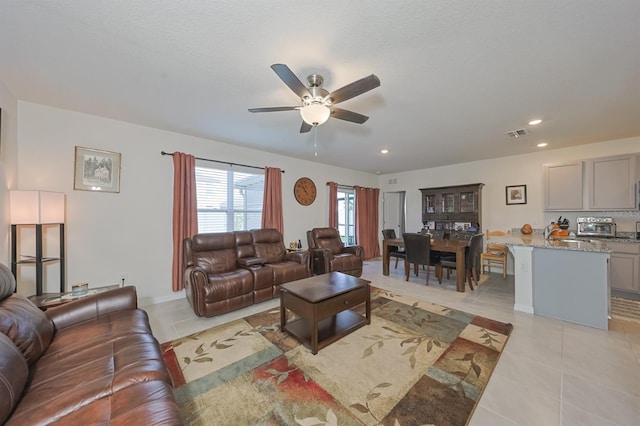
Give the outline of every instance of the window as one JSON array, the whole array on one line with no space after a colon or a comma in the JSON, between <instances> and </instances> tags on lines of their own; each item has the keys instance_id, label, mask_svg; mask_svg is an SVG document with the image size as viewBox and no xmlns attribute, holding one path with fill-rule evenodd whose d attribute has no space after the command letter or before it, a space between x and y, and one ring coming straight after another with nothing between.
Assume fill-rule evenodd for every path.
<instances>
[{"instance_id":1,"label":"window","mask_svg":"<svg viewBox=\"0 0 640 426\"><path fill-rule=\"evenodd\" d=\"M355 230L355 191L351 188L340 188L339 186L337 193L338 221L338 229L342 240L345 245L356 245Z\"/></svg>"},{"instance_id":2,"label":"window","mask_svg":"<svg viewBox=\"0 0 640 426\"><path fill-rule=\"evenodd\" d=\"M261 228L262 209L264 186L264 173L258 174L228 170L223 170L196 166L196 178L198 229L198 233L219 232L226 232Z\"/></svg>"}]
</instances>

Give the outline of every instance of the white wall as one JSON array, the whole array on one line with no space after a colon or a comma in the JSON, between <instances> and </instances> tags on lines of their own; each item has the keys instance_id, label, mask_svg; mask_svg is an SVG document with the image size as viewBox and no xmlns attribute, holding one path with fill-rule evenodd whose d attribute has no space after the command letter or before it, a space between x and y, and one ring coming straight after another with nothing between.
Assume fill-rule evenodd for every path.
<instances>
[{"instance_id":1,"label":"white wall","mask_svg":"<svg viewBox=\"0 0 640 426\"><path fill-rule=\"evenodd\" d=\"M161 156L160 151L182 151L200 157L259 166L279 167L287 172L283 176L285 242L301 239L306 247L306 231L317 226L327 226L326 181L331 180L347 185L377 186L377 175L348 170L217 142L103 118L20 101L18 105L19 150L18 155L20 190L36 189L65 192L67 199L66 219L67 241L67 284L86 280L93 286L118 283L122 274L127 274L127 283L136 285L142 304L180 297L171 293L173 157ZM122 153L121 188L118 194L73 190L74 164L74 149L75 145ZM319 195L311 207L300 206L293 197L293 184L301 176L309 176L316 184ZM52 264L46 278L46 291L56 291L58 284L57 271ZM20 293L34 294L30 283L21 281ZM291 143L297 142L294 134Z\"/></svg>"},{"instance_id":2,"label":"white wall","mask_svg":"<svg viewBox=\"0 0 640 426\"><path fill-rule=\"evenodd\" d=\"M596 157L630 153L640 153L640 137L592 144L554 150L543 150L529 154L466 163L448 166L380 176L379 185L381 192L405 190L407 199L407 231L417 231L422 227L421 216L422 203L419 188L435 187L471 183L485 183L482 193L482 229L498 229L505 230L520 227L527 222L535 228L541 228L562 215L572 220L572 227L575 228L575 218L585 213L569 212L545 213L542 193L543 171L543 164ZM505 185L527 185L527 205L506 205L505 194ZM621 215L617 217L618 231L635 231L635 220L640 220L640 213L636 212L630 215ZM397 184L388 184L391 179L397 179Z\"/></svg>"},{"instance_id":3,"label":"white wall","mask_svg":"<svg viewBox=\"0 0 640 426\"><path fill-rule=\"evenodd\" d=\"M407 231L421 228L421 195L419 188L481 182L485 184L483 191L483 228L500 229L518 228L527 222L538 228L558 217L559 213L544 214L542 195L542 167L545 163L635 152L640 152L640 137L555 150L545 150L530 154L380 176L348 170L127 123L20 101L17 105L18 127L18 174L19 188L10 182L0 185L0 197L6 201L6 188L61 191L67 193L67 283L86 281L95 286L119 282L121 275L127 274L127 282L137 286L143 304L184 296L172 294L170 287L172 242L171 237L172 183L173 169L171 157L161 156L160 151L183 151L202 157L253 165L279 167L287 171L283 176L285 228L284 241L306 240L305 231L315 226L326 226L327 207L325 182L330 180L349 185L378 186L382 191L407 191ZM121 192L116 194L73 191L74 149L75 145L122 153ZM292 195L293 184L301 175L314 179L319 191L318 199L308 208L297 204ZM505 185L527 185L527 204L506 206L505 201ZM3 129L7 113L15 118L15 101L0 88L0 102L8 102L7 112L3 111ZM632 231L639 216L616 218L620 231ZM54 265L47 274L45 291L57 291L57 271ZM32 280L26 272L19 291L25 294L33 294ZM6 152L0 164L10 181L15 181L14 165L6 165ZM0 233L4 242L0 250L3 259L8 259L6 230ZM8 213L4 213L4 229L8 230ZM389 185L389 179L397 179L397 184ZM578 213L569 213L573 220Z\"/></svg>"},{"instance_id":4,"label":"white wall","mask_svg":"<svg viewBox=\"0 0 640 426\"><path fill-rule=\"evenodd\" d=\"M0 107L2 110L0 136L0 262L9 267L10 258L9 249L9 227L10 223L9 210L9 189L15 188L17 179L17 100L8 90L1 81L0 84Z\"/></svg>"}]
</instances>

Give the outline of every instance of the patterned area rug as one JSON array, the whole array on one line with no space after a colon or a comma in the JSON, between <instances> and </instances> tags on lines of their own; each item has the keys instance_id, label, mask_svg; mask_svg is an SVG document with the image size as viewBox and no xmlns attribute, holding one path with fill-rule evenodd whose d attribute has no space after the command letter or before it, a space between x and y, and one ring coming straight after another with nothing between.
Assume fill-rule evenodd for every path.
<instances>
[{"instance_id":1,"label":"patterned area rug","mask_svg":"<svg viewBox=\"0 0 640 426\"><path fill-rule=\"evenodd\" d=\"M451 425L467 424L496 365L513 327L507 324L378 289L372 287L372 322L312 355L310 350L279 330L279 309L270 310L203 331L162 345L165 360L171 372L180 409L187 425L391 425L398 426L422 424Z\"/></svg>"},{"instance_id":2,"label":"patterned area rug","mask_svg":"<svg viewBox=\"0 0 640 426\"><path fill-rule=\"evenodd\" d=\"M615 297L611 297L611 311L612 317L623 320L629 321L636 322L640 323L640 301L637 301L623 298Z\"/></svg>"}]
</instances>

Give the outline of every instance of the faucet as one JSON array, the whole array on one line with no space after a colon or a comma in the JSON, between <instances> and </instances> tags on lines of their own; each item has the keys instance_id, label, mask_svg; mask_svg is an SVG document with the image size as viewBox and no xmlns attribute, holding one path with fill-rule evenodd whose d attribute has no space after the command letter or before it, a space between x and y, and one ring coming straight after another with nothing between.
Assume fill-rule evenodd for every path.
<instances>
[{"instance_id":1,"label":"faucet","mask_svg":"<svg viewBox=\"0 0 640 426\"><path fill-rule=\"evenodd\" d=\"M544 236L545 240L548 240L553 233L560 230L558 229L560 228L553 228L554 224L553 221L551 224L544 228Z\"/></svg>"}]
</instances>

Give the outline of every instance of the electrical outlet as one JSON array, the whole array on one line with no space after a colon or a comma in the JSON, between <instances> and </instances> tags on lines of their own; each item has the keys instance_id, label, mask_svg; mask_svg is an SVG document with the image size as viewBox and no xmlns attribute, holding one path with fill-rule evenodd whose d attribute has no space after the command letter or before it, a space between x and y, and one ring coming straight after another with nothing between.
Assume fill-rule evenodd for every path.
<instances>
[{"instance_id":1,"label":"electrical outlet","mask_svg":"<svg viewBox=\"0 0 640 426\"><path fill-rule=\"evenodd\" d=\"M537 225L537 217L533 217L532 224L533 225Z\"/></svg>"}]
</instances>

